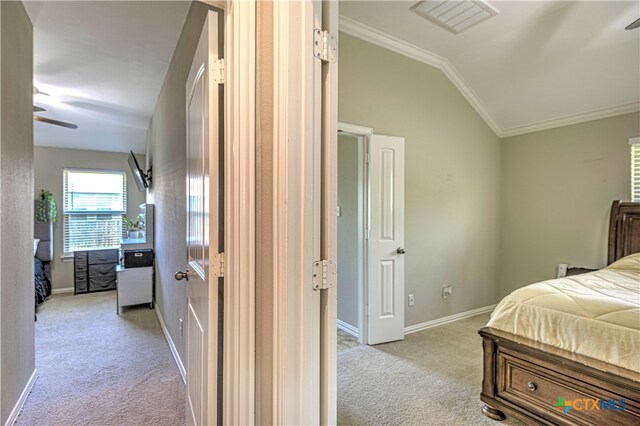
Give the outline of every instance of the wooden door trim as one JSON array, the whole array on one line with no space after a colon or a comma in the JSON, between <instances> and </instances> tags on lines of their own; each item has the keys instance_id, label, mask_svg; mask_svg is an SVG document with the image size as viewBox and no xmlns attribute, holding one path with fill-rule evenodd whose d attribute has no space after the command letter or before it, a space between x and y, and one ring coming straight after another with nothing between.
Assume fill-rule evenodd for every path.
<instances>
[{"instance_id":1,"label":"wooden door trim","mask_svg":"<svg viewBox=\"0 0 640 426\"><path fill-rule=\"evenodd\" d=\"M322 63L321 90L322 101L319 107L321 118L321 194L322 198L321 215L321 259L337 261L337 219L336 215L338 170L337 154L338 108L338 61ZM337 335L336 331L337 307L337 287L321 291L320 315L320 425L337 424ZM321 29L336 37L336 43L339 36L339 3L336 1L322 0L322 10Z\"/></svg>"},{"instance_id":2,"label":"wooden door trim","mask_svg":"<svg viewBox=\"0 0 640 426\"><path fill-rule=\"evenodd\" d=\"M320 293L312 287L312 263L320 258L320 219L321 121L320 112L321 90L321 65L313 54L313 30L321 25L321 2L315 1L281 1L272 3L273 52L269 52L273 65L273 94L266 108L273 111L273 180L269 183L273 192L272 220L264 225L273 225L269 238L272 247L271 262L272 304L262 320L273 321L272 346L269 354L273 368L270 374L272 394L261 398L261 403L271 408L268 419L260 419L271 424L318 424L320 419Z\"/></svg>"},{"instance_id":3,"label":"wooden door trim","mask_svg":"<svg viewBox=\"0 0 640 426\"><path fill-rule=\"evenodd\" d=\"M256 89L255 85L256 53L256 23L255 16L256 6L254 1L227 1L225 5L225 78L224 93L225 123L224 157L225 169L224 178L225 204L224 209L225 223L224 236L225 258L225 275L223 373L223 424L237 424L250 425L255 424L255 308L255 187Z\"/></svg>"}]
</instances>

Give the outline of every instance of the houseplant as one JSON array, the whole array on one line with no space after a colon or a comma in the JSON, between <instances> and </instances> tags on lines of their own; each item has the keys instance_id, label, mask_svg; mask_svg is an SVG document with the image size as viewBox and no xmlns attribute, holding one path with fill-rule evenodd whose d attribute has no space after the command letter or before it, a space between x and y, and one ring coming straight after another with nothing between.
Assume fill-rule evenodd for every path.
<instances>
[{"instance_id":1,"label":"houseplant","mask_svg":"<svg viewBox=\"0 0 640 426\"><path fill-rule=\"evenodd\" d=\"M125 225L127 228L127 236L132 239L138 237L138 233L140 225L140 223L139 216L134 219L131 219L123 216L123 221Z\"/></svg>"},{"instance_id":2,"label":"houseplant","mask_svg":"<svg viewBox=\"0 0 640 426\"><path fill-rule=\"evenodd\" d=\"M51 223L55 223L57 220L57 207L55 198L51 192L42 189L40 194L35 204L35 220L38 222Z\"/></svg>"}]
</instances>

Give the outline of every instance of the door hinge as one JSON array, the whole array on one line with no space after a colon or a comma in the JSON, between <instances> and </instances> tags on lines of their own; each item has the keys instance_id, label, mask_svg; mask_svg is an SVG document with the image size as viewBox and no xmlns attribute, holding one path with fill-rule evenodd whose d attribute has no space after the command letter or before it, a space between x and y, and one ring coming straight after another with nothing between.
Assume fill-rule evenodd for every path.
<instances>
[{"instance_id":1,"label":"door hinge","mask_svg":"<svg viewBox=\"0 0 640 426\"><path fill-rule=\"evenodd\" d=\"M314 290L322 290L335 287L337 282L336 266L336 262L331 260L314 261L313 268L313 278L312 282Z\"/></svg>"},{"instance_id":2,"label":"door hinge","mask_svg":"<svg viewBox=\"0 0 640 426\"><path fill-rule=\"evenodd\" d=\"M322 61L327 62L335 63L337 54L337 40L336 36L327 31L315 29L313 38L314 46L314 56Z\"/></svg>"},{"instance_id":3,"label":"door hinge","mask_svg":"<svg viewBox=\"0 0 640 426\"><path fill-rule=\"evenodd\" d=\"M213 59L212 63L211 76L213 82L219 84L224 84L225 76L225 66L223 58Z\"/></svg>"},{"instance_id":4,"label":"door hinge","mask_svg":"<svg viewBox=\"0 0 640 426\"><path fill-rule=\"evenodd\" d=\"M210 260L210 272L212 277L217 278L224 277L224 252L214 254Z\"/></svg>"}]
</instances>

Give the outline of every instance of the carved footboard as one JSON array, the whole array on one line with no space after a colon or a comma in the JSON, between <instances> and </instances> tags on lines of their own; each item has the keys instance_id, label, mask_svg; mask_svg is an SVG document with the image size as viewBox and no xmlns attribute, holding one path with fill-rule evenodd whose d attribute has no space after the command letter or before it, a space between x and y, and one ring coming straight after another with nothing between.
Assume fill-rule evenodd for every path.
<instances>
[{"instance_id":1,"label":"carved footboard","mask_svg":"<svg viewBox=\"0 0 640 426\"><path fill-rule=\"evenodd\" d=\"M508 415L530 424L565 425L640 425L640 374L599 361L555 348L497 330L486 327L478 332L483 337L484 369L481 399L485 404L482 409L483 414L494 420L502 420Z\"/></svg>"}]
</instances>

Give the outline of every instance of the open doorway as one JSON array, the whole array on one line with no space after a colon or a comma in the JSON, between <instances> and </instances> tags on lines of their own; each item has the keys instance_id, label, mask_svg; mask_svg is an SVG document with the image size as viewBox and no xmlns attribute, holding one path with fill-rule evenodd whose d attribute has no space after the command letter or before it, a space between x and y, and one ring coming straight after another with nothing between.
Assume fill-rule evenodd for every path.
<instances>
[{"instance_id":1,"label":"open doorway","mask_svg":"<svg viewBox=\"0 0 640 426\"><path fill-rule=\"evenodd\" d=\"M365 168L366 164L365 151L369 132L366 128L361 130L344 128L339 130L338 139L338 201L337 210L338 258L351 260L338 263L338 297L337 314L338 336L337 343L338 351L365 343L366 329L365 304L365 274L366 270L365 217L366 204L365 197Z\"/></svg>"},{"instance_id":2,"label":"open doorway","mask_svg":"<svg viewBox=\"0 0 640 426\"><path fill-rule=\"evenodd\" d=\"M337 305L338 351L362 344L378 344L404 339L404 202L404 138L375 135L370 128L341 123L338 126L338 200L337 207L338 301Z\"/></svg>"}]
</instances>

